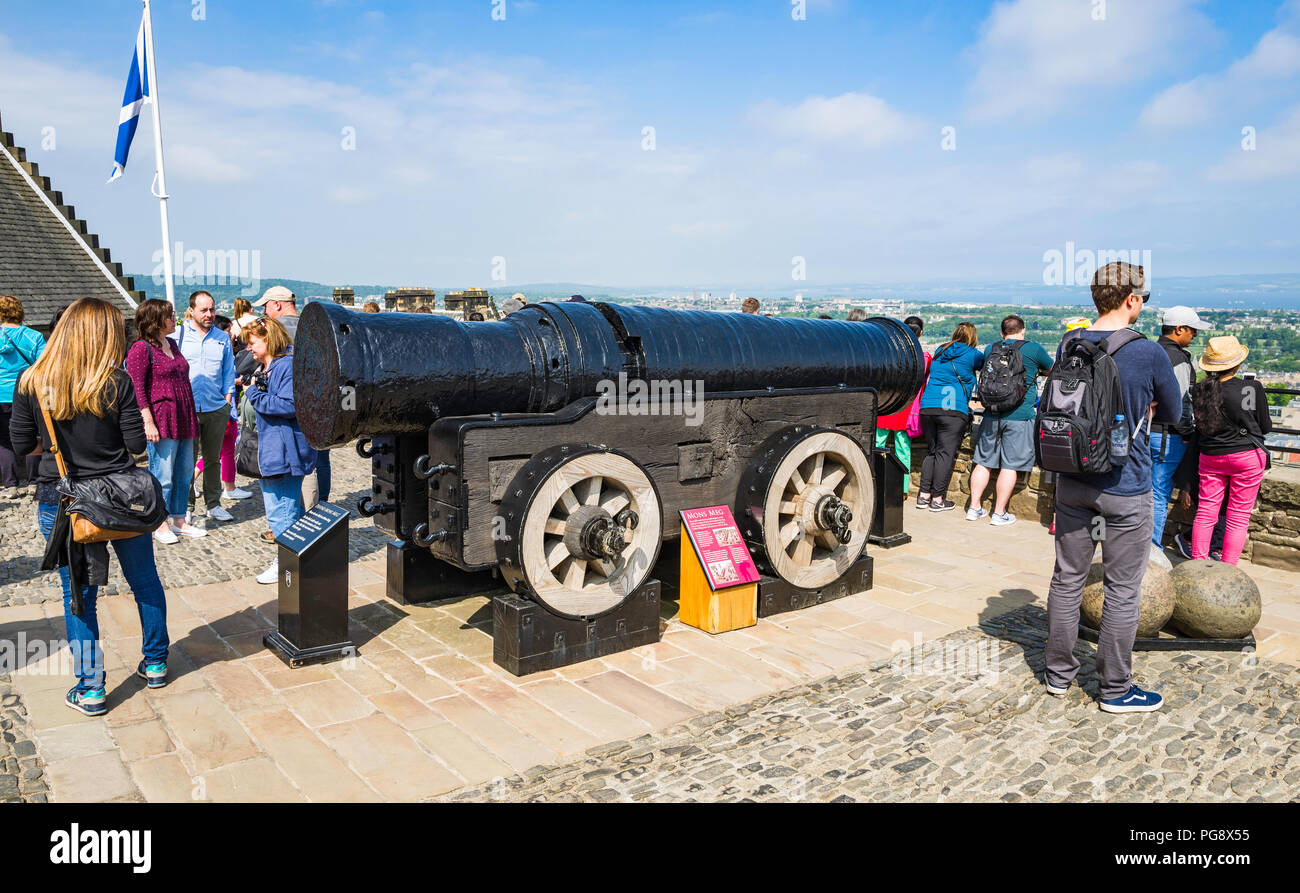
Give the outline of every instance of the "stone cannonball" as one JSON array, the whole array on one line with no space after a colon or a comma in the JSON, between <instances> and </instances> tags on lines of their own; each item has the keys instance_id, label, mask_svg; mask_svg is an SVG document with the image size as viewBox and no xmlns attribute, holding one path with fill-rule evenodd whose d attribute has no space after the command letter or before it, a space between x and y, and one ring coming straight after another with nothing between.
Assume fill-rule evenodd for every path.
<instances>
[{"instance_id":1,"label":"stone cannonball","mask_svg":"<svg viewBox=\"0 0 1300 893\"><path fill-rule=\"evenodd\" d=\"M1170 573L1154 560L1149 563L1143 578L1137 636L1145 638L1156 636L1169 620L1174 611L1175 603L1175 590ZM1104 591L1104 572L1102 563L1096 562L1091 565L1082 595L1081 615L1085 625L1100 630Z\"/></svg>"},{"instance_id":2,"label":"stone cannonball","mask_svg":"<svg viewBox=\"0 0 1300 893\"><path fill-rule=\"evenodd\" d=\"M1246 573L1236 566L1211 560L1184 561L1171 574L1175 589L1175 605L1172 617L1175 626L1186 635L1197 638L1243 638L1249 635L1261 617L1262 601L1258 587Z\"/></svg>"}]
</instances>

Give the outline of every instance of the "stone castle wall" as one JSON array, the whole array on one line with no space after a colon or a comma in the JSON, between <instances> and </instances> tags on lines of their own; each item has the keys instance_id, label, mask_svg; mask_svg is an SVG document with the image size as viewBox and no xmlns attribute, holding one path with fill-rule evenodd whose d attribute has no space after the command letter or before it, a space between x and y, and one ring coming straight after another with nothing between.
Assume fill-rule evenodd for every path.
<instances>
[{"instance_id":1,"label":"stone castle wall","mask_svg":"<svg viewBox=\"0 0 1300 893\"><path fill-rule=\"evenodd\" d=\"M1243 556L1256 564L1300 572L1300 468L1275 465L1265 476L1251 521ZM1051 524L1054 508L1054 475L1036 468L1028 474L1021 474L1008 509L1021 520L1034 520L1046 527ZM964 512L969 500L969 478L973 463L973 440L968 435L958 455L948 497ZM1165 533L1166 543L1171 543L1173 535L1190 529L1194 511L1181 509L1176 498L1171 506ZM919 486L921 466L927 451L923 438L914 438L913 443L911 487L909 495L913 500ZM985 490L985 508L991 508L993 481Z\"/></svg>"}]
</instances>

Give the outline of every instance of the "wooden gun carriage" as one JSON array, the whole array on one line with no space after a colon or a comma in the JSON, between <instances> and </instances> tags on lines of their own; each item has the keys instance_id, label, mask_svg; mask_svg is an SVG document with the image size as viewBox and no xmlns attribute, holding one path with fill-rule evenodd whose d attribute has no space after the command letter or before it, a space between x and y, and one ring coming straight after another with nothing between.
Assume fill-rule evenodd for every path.
<instances>
[{"instance_id":1,"label":"wooden gun carriage","mask_svg":"<svg viewBox=\"0 0 1300 893\"><path fill-rule=\"evenodd\" d=\"M492 570L516 593L561 617L589 622L617 609L650 577L663 543L678 540L680 509L728 504L761 570L801 589L817 589L841 579L863 552L876 498L869 454L877 416L908 406L922 384L924 365L920 342L900 321L882 318L859 322L777 318L596 303L537 304L495 322L464 323L427 314L364 314L330 303L314 302L302 314L295 345L294 384L299 424L314 447L322 448L351 442L373 462L373 486L357 508L395 538L404 558L390 557L390 593L400 600L420 600L417 591L444 597L471 590Z\"/></svg>"}]
</instances>

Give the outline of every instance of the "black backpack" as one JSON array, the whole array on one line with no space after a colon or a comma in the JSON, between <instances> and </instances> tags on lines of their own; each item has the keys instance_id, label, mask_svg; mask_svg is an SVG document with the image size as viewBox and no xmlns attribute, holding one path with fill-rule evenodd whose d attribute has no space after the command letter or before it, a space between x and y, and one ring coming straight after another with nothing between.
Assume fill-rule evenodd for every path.
<instances>
[{"instance_id":1,"label":"black backpack","mask_svg":"<svg viewBox=\"0 0 1300 893\"><path fill-rule=\"evenodd\" d=\"M1008 413L1018 409L1028 392L1021 349L1026 345L1024 340L1003 340L993 345L982 368L978 382L978 396L986 411L998 414Z\"/></svg>"},{"instance_id":2,"label":"black backpack","mask_svg":"<svg viewBox=\"0 0 1300 893\"><path fill-rule=\"evenodd\" d=\"M1035 423L1037 461L1044 470L1072 474L1103 474L1121 466L1126 460L1110 456L1110 438L1116 415L1127 413L1119 371L1113 357L1123 346L1146 337L1130 329L1123 329L1098 343L1075 335L1063 344L1060 359L1053 367L1043 388Z\"/></svg>"}]
</instances>

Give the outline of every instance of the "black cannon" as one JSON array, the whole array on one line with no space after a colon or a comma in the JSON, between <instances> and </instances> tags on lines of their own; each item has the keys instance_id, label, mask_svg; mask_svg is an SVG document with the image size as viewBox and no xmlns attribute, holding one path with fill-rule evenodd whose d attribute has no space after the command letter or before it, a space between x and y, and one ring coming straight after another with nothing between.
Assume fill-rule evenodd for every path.
<instances>
[{"instance_id":1,"label":"black cannon","mask_svg":"<svg viewBox=\"0 0 1300 893\"><path fill-rule=\"evenodd\" d=\"M875 500L868 453L877 415L901 410L914 398L923 381L923 354L915 335L897 320L880 318L857 322L793 319L580 302L532 305L497 322L462 323L436 315L358 313L340 305L315 301L304 309L295 340L294 384L299 424L314 447L328 447L360 438L359 449L373 460L373 489L358 508L400 540L412 542L461 573L497 569L512 589L563 617L592 619L614 609L648 577L664 541L679 537L679 509L729 504L761 568L799 588L814 589L838 580L863 552Z\"/></svg>"}]
</instances>

